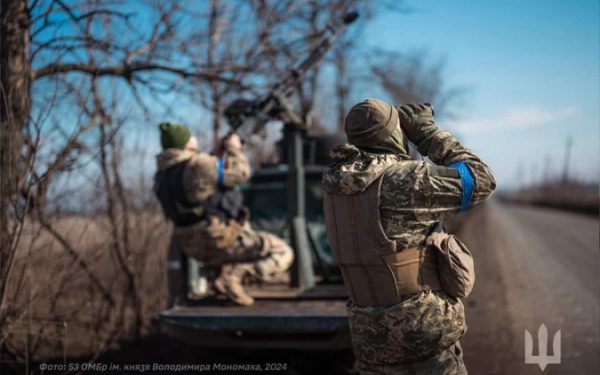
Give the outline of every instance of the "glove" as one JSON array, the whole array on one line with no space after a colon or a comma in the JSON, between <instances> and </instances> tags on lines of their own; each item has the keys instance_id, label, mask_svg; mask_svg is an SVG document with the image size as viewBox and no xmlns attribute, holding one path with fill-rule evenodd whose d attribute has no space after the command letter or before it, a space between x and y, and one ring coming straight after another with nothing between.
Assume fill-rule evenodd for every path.
<instances>
[{"instance_id":1,"label":"glove","mask_svg":"<svg viewBox=\"0 0 600 375\"><path fill-rule=\"evenodd\" d=\"M434 110L431 104L427 103L423 103L421 104L415 104L397 105L395 107L398 112L401 126L408 139L416 145L418 146L420 143L431 131L432 125L435 130L435 123L433 119L434 114Z\"/></svg>"}]
</instances>

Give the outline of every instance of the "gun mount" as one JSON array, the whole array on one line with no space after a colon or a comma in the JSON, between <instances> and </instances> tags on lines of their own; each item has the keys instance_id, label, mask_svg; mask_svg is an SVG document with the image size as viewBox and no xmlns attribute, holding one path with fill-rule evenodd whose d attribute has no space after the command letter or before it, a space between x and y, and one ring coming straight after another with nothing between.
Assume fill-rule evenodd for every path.
<instances>
[{"instance_id":1,"label":"gun mount","mask_svg":"<svg viewBox=\"0 0 600 375\"><path fill-rule=\"evenodd\" d=\"M295 253L291 284L295 287L311 288L315 285L312 261L309 248L310 244L306 234L305 205L304 193L305 189L305 176L303 164L303 141L305 128L302 117L292 107L288 101L296 86L308 69L316 65L330 48L337 37L345 30L347 26L358 18L358 13L352 12L347 14L341 19L328 24L320 40L312 50L308 56L293 69L265 95L254 100L238 99L231 103L224 112L233 131L245 138L260 131L269 121L278 120L284 122L284 142L286 150L285 158L288 165L288 194L287 199L288 217L291 235L290 241Z\"/></svg>"}]
</instances>

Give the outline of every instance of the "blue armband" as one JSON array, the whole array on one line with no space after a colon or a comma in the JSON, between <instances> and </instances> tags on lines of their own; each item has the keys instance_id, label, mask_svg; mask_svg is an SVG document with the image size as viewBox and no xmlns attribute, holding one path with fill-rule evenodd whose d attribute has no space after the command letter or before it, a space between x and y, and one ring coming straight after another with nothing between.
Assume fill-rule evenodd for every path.
<instances>
[{"instance_id":1,"label":"blue armband","mask_svg":"<svg viewBox=\"0 0 600 375\"><path fill-rule=\"evenodd\" d=\"M224 163L223 159L217 159L217 168L218 172L217 181L218 186L222 186L224 183Z\"/></svg>"},{"instance_id":2,"label":"blue armband","mask_svg":"<svg viewBox=\"0 0 600 375\"><path fill-rule=\"evenodd\" d=\"M458 161L449 164L449 167L453 167L457 169L461 179L461 183L463 191L461 203L460 212L463 212L467 210L474 190L474 180L473 176L471 172L464 161Z\"/></svg>"}]
</instances>

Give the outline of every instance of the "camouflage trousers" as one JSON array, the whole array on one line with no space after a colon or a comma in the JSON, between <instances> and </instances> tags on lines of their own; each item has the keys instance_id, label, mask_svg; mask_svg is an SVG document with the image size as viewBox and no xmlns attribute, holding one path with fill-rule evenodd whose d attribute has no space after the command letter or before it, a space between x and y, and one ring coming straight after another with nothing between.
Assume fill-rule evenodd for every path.
<instances>
[{"instance_id":1,"label":"camouflage trousers","mask_svg":"<svg viewBox=\"0 0 600 375\"><path fill-rule=\"evenodd\" d=\"M371 306L361 307L348 303L347 310L351 333L353 349L358 362L358 366L362 374L466 374L463 363L459 340L467 330L462 302L440 291L423 291L409 297L400 303L386 307Z\"/></svg>"},{"instance_id":2,"label":"camouflage trousers","mask_svg":"<svg viewBox=\"0 0 600 375\"><path fill-rule=\"evenodd\" d=\"M284 240L271 233L253 230L247 222L243 224L233 220L226 222L221 221L215 218L210 218L212 220L185 227L175 227L174 232L174 238L186 254L208 265L216 266L226 264L233 264L237 268L243 268L250 274L260 280L267 280L274 276L285 273L293 261L293 251Z\"/></svg>"},{"instance_id":3,"label":"camouflage trousers","mask_svg":"<svg viewBox=\"0 0 600 375\"><path fill-rule=\"evenodd\" d=\"M462 349L458 341L453 346L439 354L429 359L419 362L409 363L401 365L391 366L373 366L364 364L359 361L357 366L361 375L389 374L398 375L466 375L468 374L462 358Z\"/></svg>"}]
</instances>

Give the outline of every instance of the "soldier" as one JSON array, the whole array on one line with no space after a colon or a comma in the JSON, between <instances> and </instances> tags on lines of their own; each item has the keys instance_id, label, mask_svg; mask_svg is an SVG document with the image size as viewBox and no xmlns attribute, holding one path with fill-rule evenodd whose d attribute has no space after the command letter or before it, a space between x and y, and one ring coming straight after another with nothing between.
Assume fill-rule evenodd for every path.
<instances>
[{"instance_id":1,"label":"soldier","mask_svg":"<svg viewBox=\"0 0 600 375\"><path fill-rule=\"evenodd\" d=\"M223 266L221 274L214 282L215 290L241 305L251 305L254 301L242 286L242 280L247 274L263 281L287 271L293 259L293 251L282 239L270 233L252 230L247 219L247 211L243 204L243 196L237 185L249 179L250 171L248 160L242 152L240 138L234 134L223 139L215 155L198 151L197 141L185 125L162 123L159 127L163 152L157 155L157 172L155 178L155 191L166 216L174 222L173 240L188 255L208 265Z\"/></svg>"},{"instance_id":2,"label":"soldier","mask_svg":"<svg viewBox=\"0 0 600 375\"><path fill-rule=\"evenodd\" d=\"M466 331L464 309L461 299L467 296L473 286L474 278L472 258L466 247L456 238L440 231L440 223L443 218L482 204L495 190L495 181L491 171L477 156L463 146L448 132L439 130L434 122L432 106L426 104L393 106L378 99L369 99L355 105L348 113L345 122L345 131L349 142L331 150L332 164L323 172L324 206L327 235L350 297L347 310L357 365L362 374L466 374L459 340ZM408 139L435 164L408 156Z\"/></svg>"}]
</instances>

